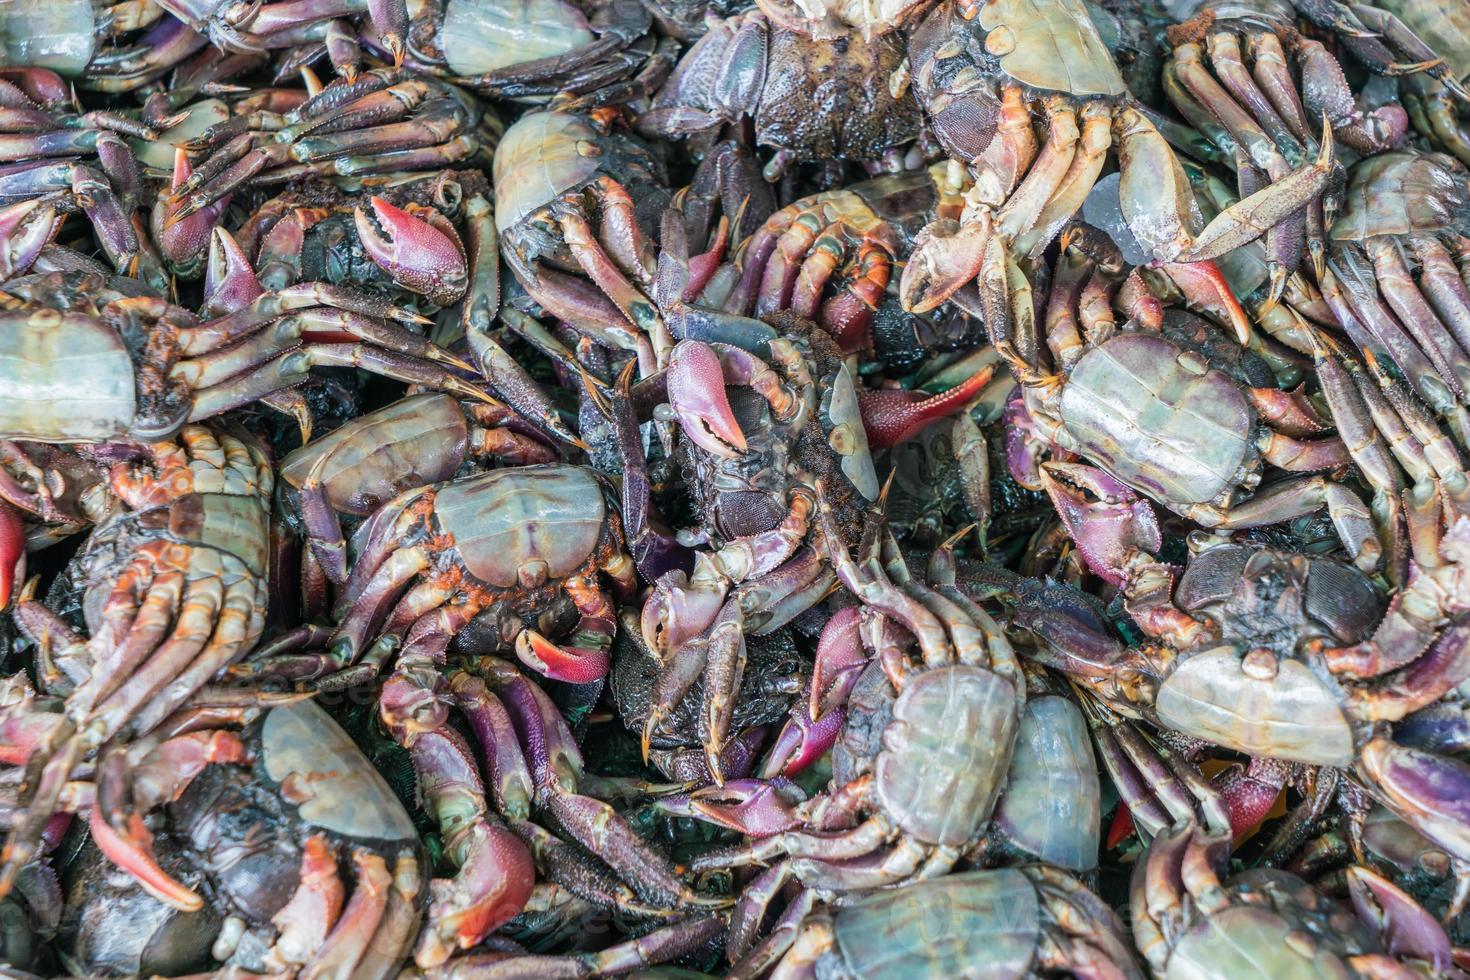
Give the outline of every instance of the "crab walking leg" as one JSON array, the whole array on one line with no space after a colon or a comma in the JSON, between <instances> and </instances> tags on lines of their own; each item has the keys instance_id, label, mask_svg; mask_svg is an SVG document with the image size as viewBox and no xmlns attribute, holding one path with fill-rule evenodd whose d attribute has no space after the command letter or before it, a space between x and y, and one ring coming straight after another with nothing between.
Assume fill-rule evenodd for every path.
<instances>
[{"instance_id":1,"label":"crab walking leg","mask_svg":"<svg viewBox=\"0 0 1470 980\"><path fill-rule=\"evenodd\" d=\"M559 201L553 210L566 242L574 257L589 277L632 323L651 337L659 334L663 329L662 320L652 299L631 282L603 248L580 210L580 197L573 202Z\"/></svg>"},{"instance_id":2,"label":"crab walking leg","mask_svg":"<svg viewBox=\"0 0 1470 980\"><path fill-rule=\"evenodd\" d=\"M1052 95L1045 103L1048 138L1036 160L1019 186L1008 198L996 217L995 230L1008 243L1034 227L1047 202L1054 197L1071 167L1081 135L1076 116L1067 99Z\"/></svg>"},{"instance_id":3,"label":"crab walking leg","mask_svg":"<svg viewBox=\"0 0 1470 980\"><path fill-rule=\"evenodd\" d=\"M1081 109L1081 129L1078 147L1070 166L1030 228L1016 238L1012 246L1013 254L1029 256L1035 261L1064 226L1080 208L1095 184L1101 172L1112 144L1112 112L1104 103L1089 103Z\"/></svg>"},{"instance_id":4,"label":"crab walking leg","mask_svg":"<svg viewBox=\"0 0 1470 980\"><path fill-rule=\"evenodd\" d=\"M301 975L317 980L345 980L354 975L354 969L367 952L387 908L394 876L388 869L383 857L363 849L354 849L352 857L354 870L352 894L337 923L312 961L304 969Z\"/></svg>"},{"instance_id":5,"label":"crab walking leg","mask_svg":"<svg viewBox=\"0 0 1470 980\"><path fill-rule=\"evenodd\" d=\"M1470 355L1460 348L1453 335L1440 320L1413 280L1395 243L1383 237L1369 238L1365 245L1372 262L1379 291L1421 349L1434 365L1440 377L1463 402L1470 391Z\"/></svg>"}]
</instances>

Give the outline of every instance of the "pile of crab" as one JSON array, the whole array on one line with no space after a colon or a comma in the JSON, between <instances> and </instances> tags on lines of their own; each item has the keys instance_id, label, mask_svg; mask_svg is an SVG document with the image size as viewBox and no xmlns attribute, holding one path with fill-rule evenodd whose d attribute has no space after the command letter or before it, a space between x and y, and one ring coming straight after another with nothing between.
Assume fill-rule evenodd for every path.
<instances>
[{"instance_id":1,"label":"pile of crab","mask_svg":"<svg viewBox=\"0 0 1470 980\"><path fill-rule=\"evenodd\" d=\"M0 4L0 971L9 976L589 977L661 970L745 978L1467 976L1470 962L1470 5L1463 0L706 0L15 0Z\"/></svg>"}]
</instances>

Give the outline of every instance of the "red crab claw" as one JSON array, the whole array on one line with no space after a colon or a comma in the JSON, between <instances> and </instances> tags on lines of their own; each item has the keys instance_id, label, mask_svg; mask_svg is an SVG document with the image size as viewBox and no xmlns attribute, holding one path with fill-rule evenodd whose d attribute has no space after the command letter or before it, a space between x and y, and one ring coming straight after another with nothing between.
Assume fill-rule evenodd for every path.
<instances>
[{"instance_id":1,"label":"red crab claw","mask_svg":"<svg viewBox=\"0 0 1470 980\"><path fill-rule=\"evenodd\" d=\"M1437 976L1450 972L1454 961L1454 949L1440 922L1403 890L1376 872L1364 866L1351 866L1346 872L1352 904L1359 919L1375 931L1389 956L1424 961Z\"/></svg>"},{"instance_id":2,"label":"red crab claw","mask_svg":"<svg viewBox=\"0 0 1470 980\"><path fill-rule=\"evenodd\" d=\"M741 779L695 791L686 797L671 797L659 802L658 807L672 814L702 819L733 831L755 837L765 837L799 827L804 823L793 808L805 800L805 795L797 785L782 777L771 779Z\"/></svg>"},{"instance_id":3,"label":"red crab claw","mask_svg":"<svg viewBox=\"0 0 1470 980\"><path fill-rule=\"evenodd\" d=\"M323 834L310 834L304 841L299 872L299 884L288 902L277 911L271 920L280 932L271 955L272 965L280 965L305 963L322 946L341 913L346 897L346 890L338 872L338 858Z\"/></svg>"},{"instance_id":4,"label":"red crab claw","mask_svg":"<svg viewBox=\"0 0 1470 980\"><path fill-rule=\"evenodd\" d=\"M850 606L836 611L824 626L818 641L813 668L807 718L820 718L832 707L845 701L847 693L861 668L869 661L860 639L860 606Z\"/></svg>"},{"instance_id":5,"label":"red crab claw","mask_svg":"<svg viewBox=\"0 0 1470 980\"><path fill-rule=\"evenodd\" d=\"M667 379L668 399L686 436L699 447L718 456L735 459L747 450L746 440L726 396L723 370L719 356L709 345L698 341L685 340L678 343L672 352Z\"/></svg>"},{"instance_id":6,"label":"red crab claw","mask_svg":"<svg viewBox=\"0 0 1470 980\"><path fill-rule=\"evenodd\" d=\"M996 367L992 364L983 367L960 384L942 393L926 396L914 391L897 389L873 390L859 389L859 406L870 449L889 448L915 435L931 422L950 415L979 394L989 383Z\"/></svg>"},{"instance_id":7,"label":"red crab claw","mask_svg":"<svg viewBox=\"0 0 1470 980\"><path fill-rule=\"evenodd\" d=\"M464 248L448 223L439 215L439 223L432 223L399 208L380 197L374 196L370 200L377 226L361 206L354 211L357 232L365 252L401 286L426 297L437 306L447 307L463 297L468 286L469 274ZM379 233L377 225L381 226L386 235Z\"/></svg>"},{"instance_id":8,"label":"red crab claw","mask_svg":"<svg viewBox=\"0 0 1470 980\"><path fill-rule=\"evenodd\" d=\"M845 710L841 707L832 707L813 721L806 704L796 704L791 709L786 724L778 735L768 755L761 773L763 778L779 776L793 776L803 771L823 756L835 743L845 719ZM849 676L854 681L858 673L852 672Z\"/></svg>"},{"instance_id":9,"label":"red crab claw","mask_svg":"<svg viewBox=\"0 0 1470 980\"><path fill-rule=\"evenodd\" d=\"M93 840L105 856L120 868L128 873L152 896L171 907L187 912L197 911L203 907L203 899L195 892L173 878L158 865L153 852L153 839L140 814L131 813L122 832L112 827L102 815L100 807L94 805L89 822Z\"/></svg>"},{"instance_id":10,"label":"red crab claw","mask_svg":"<svg viewBox=\"0 0 1470 980\"><path fill-rule=\"evenodd\" d=\"M1122 584L1123 566L1129 556L1138 552L1156 553L1162 545L1162 534L1152 507L1132 490L1100 469L1079 463L1048 462L1041 465L1043 484L1078 551L1092 571L1110 583Z\"/></svg>"},{"instance_id":11,"label":"red crab claw","mask_svg":"<svg viewBox=\"0 0 1470 980\"><path fill-rule=\"evenodd\" d=\"M202 315L212 318L228 315L246 307L265 292L245 254L233 236L221 226L213 230L205 276Z\"/></svg>"},{"instance_id":12,"label":"red crab claw","mask_svg":"<svg viewBox=\"0 0 1470 980\"><path fill-rule=\"evenodd\" d=\"M226 194L217 201L191 213L184 213L182 203L172 203L161 195L153 214L155 239L165 258L174 265L186 265L196 260L209 246L212 232L230 202L231 195ZM176 149L171 189L176 191L189 180L193 172L186 151L181 147Z\"/></svg>"},{"instance_id":13,"label":"red crab claw","mask_svg":"<svg viewBox=\"0 0 1470 980\"><path fill-rule=\"evenodd\" d=\"M18 202L0 209L0 278L8 278L26 273L59 226L59 214L51 204L35 199Z\"/></svg>"},{"instance_id":14,"label":"red crab claw","mask_svg":"<svg viewBox=\"0 0 1470 980\"><path fill-rule=\"evenodd\" d=\"M531 896L536 877L536 869L527 846L505 827L480 818L471 832L475 838L454 878L435 878L430 883L431 896L430 915L419 938L415 958L418 965L426 969L443 964L458 950L471 948L522 910Z\"/></svg>"},{"instance_id":15,"label":"red crab claw","mask_svg":"<svg viewBox=\"0 0 1470 980\"><path fill-rule=\"evenodd\" d=\"M607 649L556 645L537 631L528 629L522 631L517 638L515 647L518 659L529 668L550 679L576 684L590 683L606 677L610 661Z\"/></svg>"},{"instance_id":16,"label":"red crab claw","mask_svg":"<svg viewBox=\"0 0 1470 980\"><path fill-rule=\"evenodd\" d=\"M1238 841L1263 822L1282 793L1289 770L1285 764L1268 758L1252 758L1249 768L1234 762L1212 777L1211 783L1218 792L1228 813L1233 837Z\"/></svg>"},{"instance_id":17,"label":"red crab claw","mask_svg":"<svg viewBox=\"0 0 1470 980\"><path fill-rule=\"evenodd\" d=\"M1213 318L1230 324L1239 343L1247 346L1251 339L1251 322L1221 271L1213 260L1202 260L1194 262L1174 263L1158 263L1155 267L1168 276L1183 294L1187 305Z\"/></svg>"},{"instance_id":18,"label":"red crab claw","mask_svg":"<svg viewBox=\"0 0 1470 980\"><path fill-rule=\"evenodd\" d=\"M9 503L0 500L0 611L9 607L17 578L23 575L23 564L26 553L26 541L23 523L20 512Z\"/></svg>"}]
</instances>

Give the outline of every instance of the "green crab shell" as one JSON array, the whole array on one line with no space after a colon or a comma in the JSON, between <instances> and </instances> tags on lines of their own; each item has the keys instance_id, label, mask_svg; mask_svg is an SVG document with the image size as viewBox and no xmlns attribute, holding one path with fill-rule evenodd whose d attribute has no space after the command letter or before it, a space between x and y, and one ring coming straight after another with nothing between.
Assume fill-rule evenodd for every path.
<instances>
[{"instance_id":1,"label":"green crab shell","mask_svg":"<svg viewBox=\"0 0 1470 980\"><path fill-rule=\"evenodd\" d=\"M504 469L444 485L436 492L434 512L440 528L451 535L464 565L474 576L497 588L513 588L521 579L522 569L545 571L544 579L563 579L584 565L598 544L608 514L602 486L588 470L576 466L550 465Z\"/></svg>"},{"instance_id":2,"label":"green crab shell","mask_svg":"<svg viewBox=\"0 0 1470 980\"><path fill-rule=\"evenodd\" d=\"M986 32L985 45L987 52L997 57L1005 74L1034 89L1063 93L1076 98L1122 96L1128 89L1097 29L1080 0L986 0L977 19Z\"/></svg>"},{"instance_id":3,"label":"green crab shell","mask_svg":"<svg viewBox=\"0 0 1470 980\"><path fill-rule=\"evenodd\" d=\"M599 136L586 122L574 115L556 112L537 112L523 116L503 133L495 154L493 165L497 225L504 230L512 228L528 215L567 191L587 183L598 173L600 155L596 152Z\"/></svg>"},{"instance_id":4,"label":"green crab shell","mask_svg":"<svg viewBox=\"0 0 1470 980\"><path fill-rule=\"evenodd\" d=\"M1374 236L1426 234L1463 226L1466 220L1468 190L1464 171L1453 166L1449 158L1436 154L1389 152L1363 160L1352 168L1342 211L1331 226L1331 238L1340 241L1360 241Z\"/></svg>"},{"instance_id":5,"label":"green crab shell","mask_svg":"<svg viewBox=\"0 0 1470 980\"><path fill-rule=\"evenodd\" d=\"M1263 756L1315 765L1350 766L1355 758L1351 729L1335 693L1304 664L1294 659L1279 659L1274 678L1257 678L1243 672L1237 648L1226 646L1189 656L1165 679L1156 696L1154 710L1162 726L1253 756Z\"/></svg>"},{"instance_id":6,"label":"green crab shell","mask_svg":"<svg viewBox=\"0 0 1470 980\"><path fill-rule=\"evenodd\" d=\"M372 513L384 502L405 491L451 478L464 460L468 429L466 417L455 399L439 392L415 395L351 421L288 455L279 466L280 479L298 490L322 454L331 454L320 476L327 500L340 512L362 516Z\"/></svg>"},{"instance_id":7,"label":"green crab shell","mask_svg":"<svg viewBox=\"0 0 1470 980\"><path fill-rule=\"evenodd\" d=\"M260 734L261 754L266 773L274 783L290 785L299 816L305 822L349 839L385 841L415 841L417 830L388 784L341 728L316 704L309 701L272 709L263 720Z\"/></svg>"},{"instance_id":8,"label":"green crab shell","mask_svg":"<svg viewBox=\"0 0 1470 980\"><path fill-rule=\"evenodd\" d=\"M36 311L0 314L0 377L6 397L0 398L0 437L52 443L98 442L126 437L135 419L137 406L134 367L124 343L115 330L95 318L45 309Z\"/></svg>"},{"instance_id":9,"label":"green crab shell","mask_svg":"<svg viewBox=\"0 0 1470 980\"><path fill-rule=\"evenodd\" d=\"M1076 450L1125 483L1174 509L1188 505L1209 504L1228 496L1246 470L1253 451L1254 413L1244 394L1230 378L1165 338L1148 332L1121 333L1087 352L1078 362L1060 393L1060 419Z\"/></svg>"},{"instance_id":10,"label":"green crab shell","mask_svg":"<svg viewBox=\"0 0 1470 980\"><path fill-rule=\"evenodd\" d=\"M951 980L958 977L984 977L1001 980L1028 976L1040 934L1039 903L1034 885L1014 868L952 874L895 891L881 891L841 909L835 917L835 951L846 970L842 975L857 978L901 977L905 980Z\"/></svg>"}]
</instances>

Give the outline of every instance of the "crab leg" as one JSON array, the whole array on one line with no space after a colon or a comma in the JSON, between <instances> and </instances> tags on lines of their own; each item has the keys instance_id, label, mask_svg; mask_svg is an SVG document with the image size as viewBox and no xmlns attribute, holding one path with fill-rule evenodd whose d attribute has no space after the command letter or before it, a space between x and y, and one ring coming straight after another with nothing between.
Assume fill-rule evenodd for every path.
<instances>
[{"instance_id":1,"label":"crab leg","mask_svg":"<svg viewBox=\"0 0 1470 980\"><path fill-rule=\"evenodd\" d=\"M1112 110L1101 103L1090 103L1081 110L1081 131L1077 150L1068 169L1030 228L1020 235L1013 244L1013 253L1037 259L1061 229L1081 207L1101 172L1112 142Z\"/></svg>"},{"instance_id":2,"label":"crab leg","mask_svg":"<svg viewBox=\"0 0 1470 980\"><path fill-rule=\"evenodd\" d=\"M360 848L354 850L352 857L355 871L352 894L335 926L314 958L304 969L302 975L313 980L320 978L348 978L367 951L387 908L394 878L381 855Z\"/></svg>"},{"instance_id":3,"label":"crab leg","mask_svg":"<svg viewBox=\"0 0 1470 980\"><path fill-rule=\"evenodd\" d=\"M1367 239L1365 244L1372 261L1379 290L1400 321L1435 367L1441 380L1463 401L1470 390L1470 356L1459 348L1450 332L1438 318L1416 286L1395 244L1381 236Z\"/></svg>"}]
</instances>

